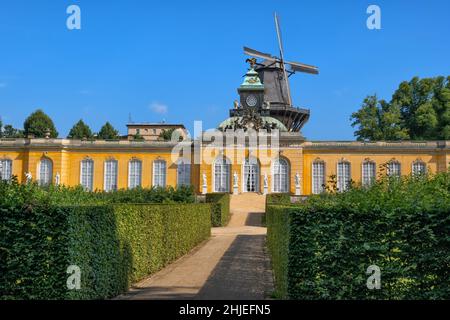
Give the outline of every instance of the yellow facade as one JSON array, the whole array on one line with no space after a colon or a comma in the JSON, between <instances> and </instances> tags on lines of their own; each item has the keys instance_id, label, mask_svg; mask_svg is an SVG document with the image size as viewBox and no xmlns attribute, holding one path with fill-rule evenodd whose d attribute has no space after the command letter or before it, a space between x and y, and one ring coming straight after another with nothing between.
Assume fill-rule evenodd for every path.
<instances>
[{"instance_id":1,"label":"yellow facade","mask_svg":"<svg viewBox=\"0 0 450 320\"><path fill-rule=\"evenodd\" d=\"M166 164L166 185L175 187L177 183L177 161L182 158L190 160L190 182L198 193L215 192L215 170L214 166L216 159L226 157L229 164L228 181L228 192L233 192L236 184L238 193L246 192L243 164L245 159L251 157L257 161L258 173L255 192L264 193L264 176L267 176L267 193L275 192L273 185L273 161L278 158L285 159L288 164L287 182L289 193L294 194L300 190L300 194L307 195L312 194L312 166L314 161L322 161L325 165L325 176L335 175L338 162L345 161L350 164L352 180L359 184L362 174L362 165L364 161L373 161L376 165L378 174L381 165L390 161L398 161L401 165L401 175L411 175L413 163L417 161L423 162L429 172L433 173L446 171L450 163L450 141L426 142L422 143L408 142L389 143L381 142L372 143L352 142L301 142L281 144L279 150L274 151L268 146L251 151L245 146L233 146L222 149L209 148L207 144L201 147L202 160L200 164L195 164L193 144L187 142L185 150L191 150L191 155L172 154L177 144L170 142L142 142L122 141L118 142L98 141L93 142L62 139L17 139L13 140L0 140L0 160L8 159L12 161L12 173L23 183L26 179L26 173L30 173L34 180L39 179L39 164L42 159L49 159L52 163L52 182L58 173L61 185L75 186L80 184L81 161L88 159L93 160L93 189L104 190L105 161L112 159L118 162L117 189L128 188L129 169L128 162L134 159L142 162L141 182L142 187L154 186L153 175L153 165L155 160L164 160ZM300 185L296 185L296 174L300 181ZM202 187L206 177L206 190ZM234 181L235 174L238 182Z\"/></svg>"}]
</instances>

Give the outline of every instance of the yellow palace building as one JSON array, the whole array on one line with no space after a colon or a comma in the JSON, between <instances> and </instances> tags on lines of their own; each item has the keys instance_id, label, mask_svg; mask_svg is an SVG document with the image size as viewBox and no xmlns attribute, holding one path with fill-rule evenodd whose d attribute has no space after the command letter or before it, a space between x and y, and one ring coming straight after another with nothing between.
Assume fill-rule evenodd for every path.
<instances>
[{"instance_id":1,"label":"yellow palace building","mask_svg":"<svg viewBox=\"0 0 450 320\"><path fill-rule=\"evenodd\" d=\"M238 90L240 101L235 101L229 117L221 123L215 131L208 131L192 140L187 136L183 125L153 124L128 124L129 136L118 141L98 140L93 141L83 140L42 138L0 139L0 171L2 179L10 179L14 174L20 182L37 181L42 185L57 184L72 186L81 185L87 190L112 190L138 187L192 185L198 193L227 192L237 194L248 192L263 193L290 193L294 195L308 195L322 192L331 175L336 175L338 188L344 190L349 187L350 181L369 185L378 175L383 164L387 167L387 173L391 175L409 175L427 171L433 173L446 171L450 163L450 141L359 142L353 141L337 141L317 142L305 140L300 131L309 118L309 110L293 107L284 93L283 88L273 75L279 73L279 67L261 64L257 68L253 62ZM165 127L176 129L172 141L161 141L157 136ZM144 139L132 139L138 132Z\"/></svg>"}]
</instances>

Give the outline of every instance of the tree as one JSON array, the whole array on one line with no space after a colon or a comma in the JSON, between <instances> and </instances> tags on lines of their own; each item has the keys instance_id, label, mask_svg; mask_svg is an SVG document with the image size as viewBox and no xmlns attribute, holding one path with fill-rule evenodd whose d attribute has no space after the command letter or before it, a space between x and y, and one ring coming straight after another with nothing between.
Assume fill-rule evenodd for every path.
<instances>
[{"instance_id":1,"label":"tree","mask_svg":"<svg viewBox=\"0 0 450 320\"><path fill-rule=\"evenodd\" d=\"M108 122L107 121L100 130L98 134L98 138L100 139L111 140L119 139L119 132Z\"/></svg>"},{"instance_id":2,"label":"tree","mask_svg":"<svg viewBox=\"0 0 450 320\"><path fill-rule=\"evenodd\" d=\"M173 138L172 137L173 132L174 134L175 128L172 128L168 129L163 129L160 134L159 137L161 139L165 141L169 141Z\"/></svg>"},{"instance_id":3,"label":"tree","mask_svg":"<svg viewBox=\"0 0 450 320\"><path fill-rule=\"evenodd\" d=\"M4 137L3 136L3 123L1 117L0 118L0 138Z\"/></svg>"},{"instance_id":4,"label":"tree","mask_svg":"<svg viewBox=\"0 0 450 320\"><path fill-rule=\"evenodd\" d=\"M92 137L93 135L91 130L89 126L83 122L84 121L80 119L72 128L69 133L68 138L75 139L84 139L84 138L88 139Z\"/></svg>"},{"instance_id":5,"label":"tree","mask_svg":"<svg viewBox=\"0 0 450 320\"><path fill-rule=\"evenodd\" d=\"M361 109L351 115L352 127L359 127L354 133L358 140L393 140L410 139L414 140L433 139L450 139L450 75L446 78L441 76L434 78L426 78L420 79L416 76L409 82L405 81L400 84L398 88L394 93L390 102L382 100L378 101L375 96L369 96L365 99Z\"/></svg>"},{"instance_id":6,"label":"tree","mask_svg":"<svg viewBox=\"0 0 450 320\"><path fill-rule=\"evenodd\" d=\"M17 129L15 128L11 125L5 125L3 128L3 132L2 137L7 138L22 138L24 137L24 133L23 130Z\"/></svg>"},{"instance_id":7,"label":"tree","mask_svg":"<svg viewBox=\"0 0 450 320\"><path fill-rule=\"evenodd\" d=\"M47 115L40 109L39 109L34 112L25 120L24 125L24 132L26 136L30 135L30 134L37 138L44 138L48 130L50 134L50 138L58 138L58 133L51 118Z\"/></svg>"},{"instance_id":8,"label":"tree","mask_svg":"<svg viewBox=\"0 0 450 320\"><path fill-rule=\"evenodd\" d=\"M377 95L367 96L364 101L362 107L351 115L352 125L353 127L358 126L359 130L355 131L355 135L358 140L397 140L408 139L409 135L406 129L402 128L400 110L397 105L388 103L384 100L378 100Z\"/></svg>"}]
</instances>

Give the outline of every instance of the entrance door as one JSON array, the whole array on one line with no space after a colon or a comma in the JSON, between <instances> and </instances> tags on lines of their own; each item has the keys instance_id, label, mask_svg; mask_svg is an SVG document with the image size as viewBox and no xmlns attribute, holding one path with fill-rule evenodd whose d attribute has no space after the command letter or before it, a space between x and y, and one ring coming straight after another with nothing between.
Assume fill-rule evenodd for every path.
<instances>
[{"instance_id":1,"label":"entrance door","mask_svg":"<svg viewBox=\"0 0 450 320\"><path fill-rule=\"evenodd\" d=\"M246 158L244 165L244 171L243 169L244 175L243 179L244 185L244 192L258 192L259 190L259 167L256 161L250 161Z\"/></svg>"}]
</instances>

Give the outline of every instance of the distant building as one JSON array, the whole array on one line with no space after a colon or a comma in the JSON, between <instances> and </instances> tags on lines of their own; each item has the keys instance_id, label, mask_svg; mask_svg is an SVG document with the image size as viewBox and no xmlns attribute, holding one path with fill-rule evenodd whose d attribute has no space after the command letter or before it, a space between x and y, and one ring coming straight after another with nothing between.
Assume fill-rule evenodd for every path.
<instances>
[{"instance_id":1,"label":"distant building","mask_svg":"<svg viewBox=\"0 0 450 320\"><path fill-rule=\"evenodd\" d=\"M127 123L128 135L127 133L128 140L135 140L136 138L140 138L146 141L156 141L161 140L160 135L165 131L175 131L175 137L178 137L177 140L183 140L187 138L187 132L185 126L181 124L152 123Z\"/></svg>"}]
</instances>

